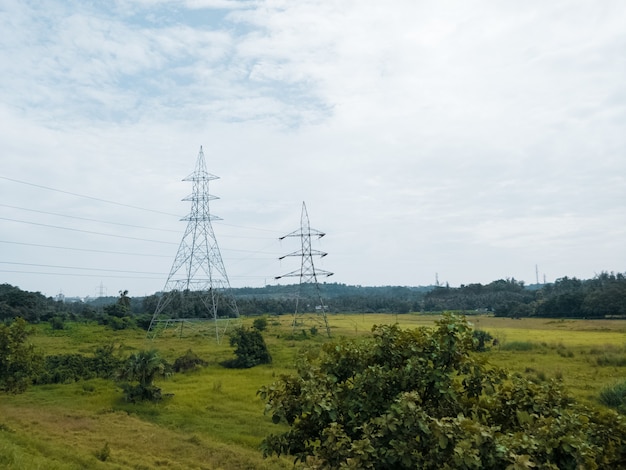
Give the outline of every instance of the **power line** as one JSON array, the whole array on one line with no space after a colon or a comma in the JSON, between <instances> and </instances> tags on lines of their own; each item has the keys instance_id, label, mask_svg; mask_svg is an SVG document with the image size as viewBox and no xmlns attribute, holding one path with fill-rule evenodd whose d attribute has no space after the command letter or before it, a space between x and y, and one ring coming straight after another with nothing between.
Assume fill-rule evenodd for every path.
<instances>
[{"instance_id":1,"label":"power line","mask_svg":"<svg viewBox=\"0 0 626 470\"><path fill-rule=\"evenodd\" d=\"M121 270L117 269L95 268L88 268L73 266L52 265L46 264L29 263L19 262L0 261L0 264L4 264L26 266L43 267L50 268L71 269L91 271L113 272L117 272L133 274L141 274L160 275L164 275L164 273L158 273L141 271Z\"/></svg>"},{"instance_id":2,"label":"power line","mask_svg":"<svg viewBox=\"0 0 626 470\"><path fill-rule=\"evenodd\" d=\"M111 275L106 275L82 273L78 273L74 274L72 273L50 272L25 271L9 270L0 270L0 272L9 273L25 274L36 275L50 275L72 277L88 277L103 278L126 279L136 279L157 280L162 278L158 277L135 276Z\"/></svg>"},{"instance_id":3,"label":"power line","mask_svg":"<svg viewBox=\"0 0 626 470\"><path fill-rule=\"evenodd\" d=\"M90 252L108 254L116 254L128 256L154 257L165 258L171 258L171 255L164 255L143 253L102 250L82 248L69 247L54 245L39 244L4 240L0 240L0 243L38 247L86 252ZM253 257L236 258L237 260L258 259L275 259L271 256L278 254L278 253L265 252L256 250L230 249L226 248L222 250L227 251L260 254L266 255L269 257L263 257L251 258Z\"/></svg>"},{"instance_id":4,"label":"power line","mask_svg":"<svg viewBox=\"0 0 626 470\"><path fill-rule=\"evenodd\" d=\"M102 278L125 279L134 279L157 280L162 280L162 277L132 276L117 275L101 274L78 273L56 272L28 271L8 270L0 269L0 272L5 273L27 274L32 275L50 275L70 277L89 277ZM245 276L231 276L231 278L240 279L263 279L268 276Z\"/></svg>"},{"instance_id":5,"label":"power line","mask_svg":"<svg viewBox=\"0 0 626 470\"><path fill-rule=\"evenodd\" d=\"M33 222L26 221L15 219L10 218L0 217L0 220L4 220L21 223L52 228L85 233L111 237L127 239L143 241L164 244L172 245L176 245L176 243L156 240L134 237L103 233L102 232L90 231L66 227L52 225Z\"/></svg>"},{"instance_id":6,"label":"power line","mask_svg":"<svg viewBox=\"0 0 626 470\"><path fill-rule=\"evenodd\" d=\"M143 211L179 217L181 215L166 212L118 202L105 199L58 189L20 180L3 176L0 175L0 179L2 179L13 182L52 191L92 200L109 204L121 206ZM222 222L219 224L236 228L241 228L253 230L262 231L273 233L280 233L279 231L268 229L230 224ZM84 219L88 221L92 219Z\"/></svg>"},{"instance_id":7,"label":"power line","mask_svg":"<svg viewBox=\"0 0 626 470\"><path fill-rule=\"evenodd\" d=\"M253 227L243 226L225 223L223 221L219 220L220 221L215 221L220 225L228 226L236 228L241 228L253 230L262 231L273 233L282 233L282 232L275 230ZM263 238L261 237L243 237L243 236L239 238Z\"/></svg>"},{"instance_id":8,"label":"power line","mask_svg":"<svg viewBox=\"0 0 626 470\"><path fill-rule=\"evenodd\" d=\"M87 221L120 226L145 229L159 231L174 232L178 233L178 230L168 229L162 229L143 226L114 222L82 217L74 216L63 214L32 209L15 206L4 204L0 204L0 206L15 209L32 212L45 214L74 219Z\"/></svg>"},{"instance_id":9,"label":"power line","mask_svg":"<svg viewBox=\"0 0 626 470\"><path fill-rule=\"evenodd\" d=\"M100 198L81 194L62 190L32 183L2 176L0 176L0 179L2 179L13 182L40 188L43 189L57 192L67 194L74 196L106 203L109 204L121 206L144 211L145 211L178 217L180 216L178 215L156 210L144 208L137 206L127 204Z\"/></svg>"},{"instance_id":10,"label":"power line","mask_svg":"<svg viewBox=\"0 0 626 470\"><path fill-rule=\"evenodd\" d=\"M12 244L19 245L39 247L48 248L69 250L74 251L91 252L109 254L117 254L129 256L159 257L166 258L170 258L170 255L145 254L141 253L115 251L103 250L80 248L59 246L20 242L10 241L4 240L0 240L0 243Z\"/></svg>"}]
</instances>

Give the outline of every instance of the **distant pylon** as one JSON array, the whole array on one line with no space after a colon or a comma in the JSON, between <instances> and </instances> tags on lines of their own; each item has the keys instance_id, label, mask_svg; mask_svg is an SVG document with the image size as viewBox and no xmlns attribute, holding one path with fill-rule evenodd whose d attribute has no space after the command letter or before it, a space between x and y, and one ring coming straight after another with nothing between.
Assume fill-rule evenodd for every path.
<instances>
[{"instance_id":1,"label":"distant pylon","mask_svg":"<svg viewBox=\"0 0 626 470\"><path fill-rule=\"evenodd\" d=\"M313 256L325 257L327 253L317 250L311 249L311 237L321 238L326 234L310 227L309 219L305 203L303 202L302 206L301 221L300 229L278 238L282 240L289 237L296 237L301 239L301 249L278 258L281 260L287 257L301 257L301 268L280 276L276 276L275 279L279 279L285 277L299 277L299 283L292 327L293 325L294 332L299 320L303 315L302 309L299 304L303 294L303 286L306 284L314 284L316 297L319 302L319 306L314 307L322 316L328 337L331 337L326 311L326 307L322 298L319 284L317 279L318 275L327 277L334 274L331 272L315 269L313 260Z\"/></svg>"},{"instance_id":2,"label":"distant pylon","mask_svg":"<svg viewBox=\"0 0 626 470\"><path fill-rule=\"evenodd\" d=\"M166 328L171 325L180 326L181 334L185 323L205 318L214 319L216 339L218 343L226 329L230 317L239 318L239 313L235 300L229 292L230 285L212 225L211 220L222 220L211 213L209 205L210 201L218 198L209 193L209 182L220 178L207 172L203 150L201 146L194 172L182 180L192 182L193 187L192 194L182 200L191 202L190 214L180 220L188 223L160 298L150 324L148 334L153 337L157 335L160 326ZM225 315L226 319L221 330L218 320ZM222 303L227 308L219 310Z\"/></svg>"}]
</instances>

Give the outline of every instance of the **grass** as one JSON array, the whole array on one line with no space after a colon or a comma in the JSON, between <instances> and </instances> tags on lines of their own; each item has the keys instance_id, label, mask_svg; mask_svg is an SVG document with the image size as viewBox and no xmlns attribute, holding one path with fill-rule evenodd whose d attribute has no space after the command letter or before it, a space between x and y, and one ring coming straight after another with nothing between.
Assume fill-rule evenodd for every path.
<instances>
[{"instance_id":1,"label":"grass","mask_svg":"<svg viewBox=\"0 0 626 470\"><path fill-rule=\"evenodd\" d=\"M64 385L36 386L19 395L0 395L0 468L15 469L45 468L50 469L281 469L294 468L291 458L262 459L258 444L268 433L281 431L263 412L264 404L255 394L260 387L272 383L279 375L293 372L297 358L302 354L315 355L327 338L324 329L317 325L318 333L312 336L310 322L293 331L290 316L270 317L264 336L274 360L273 364L242 370L224 369L219 363L234 356L226 338L217 345L213 331L206 326L185 330L187 334L180 339L173 329L151 341L139 330L112 331L102 326L70 323L65 330L53 330L47 325L36 325L31 341L44 354L91 353L100 345L113 343L123 356L142 349L156 348L170 363L190 349L208 362L209 366L187 374L175 374L170 379L157 382L164 392L174 395L160 403L129 404L122 400L122 395L113 382L99 379ZM602 391L623 379L626 354L626 321L616 320L603 321L527 319L517 320L479 316L468 317L475 327L489 332L499 343L483 354L488 363L506 368L536 381L559 380L579 399L597 403ZM433 325L437 315L332 314L328 317L334 339L368 335L374 324L398 324L405 329ZM249 327L254 319L243 319L244 324Z\"/></svg>"},{"instance_id":2,"label":"grass","mask_svg":"<svg viewBox=\"0 0 626 470\"><path fill-rule=\"evenodd\" d=\"M609 385L602 389L599 395L599 401L604 405L611 408L623 410L626 405L626 381L622 381Z\"/></svg>"}]
</instances>

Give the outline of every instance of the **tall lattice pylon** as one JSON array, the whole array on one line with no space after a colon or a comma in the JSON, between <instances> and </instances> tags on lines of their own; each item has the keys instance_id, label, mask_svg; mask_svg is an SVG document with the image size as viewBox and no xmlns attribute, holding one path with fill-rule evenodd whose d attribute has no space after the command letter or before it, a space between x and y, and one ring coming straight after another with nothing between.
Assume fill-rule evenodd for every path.
<instances>
[{"instance_id":1,"label":"tall lattice pylon","mask_svg":"<svg viewBox=\"0 0 626 470\"><path fill-rule=\"evenodd\" d=\"M193 187L192 194L182 200L191 202L191 212L180 221L187 221L187 226L161 296L151 320L148 335L155 338L159 331L173 325L179 326L182 335L183 326L202 319L212 319L215 324L215 339L219 342L228 325L229 319L240 317L234 297L229 293L230 285L212 225L212 220L222 220L210 212L210 201L218 198L209 193L209 182L219 178L207 172L203 150L201 146L194 172L182 180L191 182Z\"/></svg>"},{"instance_id":2,"label":"tall lattice pylon","mask_svg":"<svg viewBox=\"0 0 626 470\"><path fill-rule=\"evenodd\" d=\"M314 299L320 303L313 308L320 314L323 320L327 335L331 337L326 310L326 306L322 298L320 287L318 281L318 276L330 276L334 273L314 268L313 256L325 257L327 253L317 250L312 249L311 240L313 237L320 238L326 235L325 233L311 228L305 202L303 202L302 207L300 228L290 233L279 238L281 240L290 237L300 238L301 244L301 249L280 257L281 260L287 257L301 257L301 266L299 270L295 270L286 274L280 276L276 276L275 279L279 279L285 277L299 277L299 282L295 310L292 324L294 331L297 325L302 322L305 307L300 305L304 298L304 290L307 285L312 286L315 290Z\"/></svg>"}]
</instances>

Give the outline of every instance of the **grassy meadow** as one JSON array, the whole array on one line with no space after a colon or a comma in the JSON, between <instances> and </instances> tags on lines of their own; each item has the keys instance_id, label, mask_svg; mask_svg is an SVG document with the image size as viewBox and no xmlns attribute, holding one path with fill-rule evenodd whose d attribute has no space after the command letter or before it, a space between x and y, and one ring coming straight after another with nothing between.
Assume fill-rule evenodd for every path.
<instances>
[{"instance_id":1,"label":"grassy meadow","mask_svg":"<svg viewBox=\"0 0 626 470\"><path fill-rule=\"evenodd\" d=\"M326 339L324 327L310 319L293 334L290 316L269 318L264 336L274 363L243 370L224 369L219 363L234 356L226 338L218 344L211 330L187 329L180 338L177 331L170 330L150 341L141 330L114 331L94 324L69 323L65 330L53 331L47 323L35 326L30 340L43 354L92 353L97 346L111 344L124 356L142 349L157 349L170 363L190 349L210 363L207 367L187 374L176 374L157 383L170 397L159 403L130 404L124 401L121 392L112 381L97 379L68 384L32 386L23 394L13 395L0 394L0 469L285 469L294 467L291 458L263 459L258 447L265 434L279 430L263 412L264 405L255 392L282 374L293 372L298 356L316 351ZM586 320L514 319L472 316L467 318L476 328L488 331L499 343L481 355L491 364L504 367L538 381L554 379L562 381L570 392L580 400L594 402L603 387L626 378L626 320ZM412 314L400 315L329 315L333 340L370 334L373 324L397 323L405 329L432 325L438 316ZM318 335L311 335L311 326L317 326ZM252 319L243 319L244 325L252 325Z\"/></svg>"}]
</instances>

